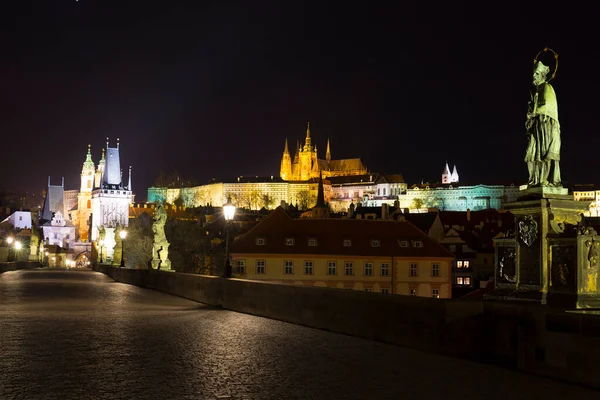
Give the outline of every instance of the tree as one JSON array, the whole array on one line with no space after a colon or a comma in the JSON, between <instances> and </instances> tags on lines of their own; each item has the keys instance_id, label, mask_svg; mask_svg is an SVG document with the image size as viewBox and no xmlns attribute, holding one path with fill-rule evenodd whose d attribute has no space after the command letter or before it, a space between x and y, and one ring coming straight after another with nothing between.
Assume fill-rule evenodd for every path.
<instances>
[{"instance_id":1,"label":"tree","mask_svg":"<svg viewBox=\"0 0 600 400\"><path fill-rule=\"evenodd\" d=\"M259 205L261 201L262 195L260 191L256 190L252 190L248 195L249 199L249 208L252 209L256 209L260 208Z\"/></svg>"},{"instance_id":2,"label":"tree","mask_svg":"<svg viewBox=\"0 0 600 400\"><path fill-rule=\"evenodd\" d=\"M411 208L414 209L421 209L423 206L423 200L419 198L414 198L412 202Z\"/></svg>"},{"instance_id":3,"label":"tree","mask_svg":"<svg viewBox=\"0 0 600 400\"><path fill-rule=\"evenodd\" d=\"M153 238L152 225L153 221L151 216L145 212L134 219L130 220L125 245L125 260L128 267L143 269L147 269L152 257L152 252Z\"/></svg>"},{"instance_id":4,"label":"tree","mask_svg":"<svg viewBox=\"0 0 600 400\"><path fill-rule=\"evenodd\" d=\"M306 210L309 206L310 194L308 190L303 190L298 192L296 196L297 204L300 210Z\"/></svg>"},{"instance_id":5,"label":"tree","mask_svg":"<svg viewBox=\"0 0 600 400\"><path fill-rule=\"evenodd\" d=\"M269 209L275 202L274 198L267 193L268 194L263 194L261 198L261 204L263 208Z\"/></svg>"}]
</instances>

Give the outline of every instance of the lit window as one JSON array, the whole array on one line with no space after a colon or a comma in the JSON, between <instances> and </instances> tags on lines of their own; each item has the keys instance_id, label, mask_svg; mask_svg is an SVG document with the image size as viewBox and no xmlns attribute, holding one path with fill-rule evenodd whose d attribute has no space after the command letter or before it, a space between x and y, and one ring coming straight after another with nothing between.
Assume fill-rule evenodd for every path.
<instances>
[{"instance_id":1,"label":"lit window","mask_svg":"<svg viewBox=\"0 0 600 400\"><path fill-rule=\"evenodd\" d=\"M381 276L389 276L389 263L381 263Z\"/></svg>"},{"instance_id":2,"label":"lit window","mask_svg":"<svg viewBox=\"0 0 600 400\"><path fill-rule=\"evenodd\" d=\"M464 285L470 285L471 283L470 277L464 277Z\"/></svg>"},{"instance_id":3,"label":"lit window","mask_svg":"<svg viewBox=\"0 0 600 400\"><path fill-rule=\"evenodd\" d=\"M285 260L284 263L284 274L289 275L293 274L293 261L291 260Z\"/></svg>"},{"instance_id":4,"label":"lit window","mask_svg":"<svg viewBox=\"0 0 600 400\"><path fill-rule=\"evenodd\" d=\"M389 294L389 288L381 288L381 293L386 295Z\"/></svg>"},{"instance_id":5,"label":"lit window","mask_svg":"<svg viewBox=\"0 0 600 400\"><path fill-rule=\"evenodd\" d=\"M307 275L312 275L313 273L313 262L311 261L305 261L305 269L304 273Z\"/></svg>"},{"instance_id":6,"label":"lit window","mask_svg":"<svg viewBox=\"0 0 600 400\"><path fill-rule=\"evenodd\" d=\"M440 298L439 293L439 289L432 289L432 298Z\"/></svg>"},{"instance_id":7,"label":"lit window","mask_svg":"<svg viewBox=\"0 0 600 400\"><path fill-rule=\"evenodd\" d=\"M327 274L330 275L336 275L337 273L336 266L336 262L334 261L329 261L328 264L328 269Z\"/></svg>"},{"instance_id":8,"label":"lit window","mask_svg":"<svg viewBox=\"0 0 600 400\"><path fill-rule=\"evenodd\" d=\"M422 241L418 240L417 240L415 241L414 242L414 247L417 248L422 248L423 246L423 245Z\"/></svg>"},{"instance_id":9,"label":"lit window","mask_svg":"<svg viewBox=\"0 0 600 400\"><path fill-rule=\"evenodd\" d=\"M294 246L295 243L294 238L286 238L285 241L285 245L288 246Z\"/></svg>"},{"instance_id":10,"label":"lit window","mask_svg":"<svg viewBox=\"0 0 600 400\"><path fill-rule=\"evenodd\" d=\"M346 247L350 247L352 243L350 239L345 239L343 242L343 246Z\"/></svg>"},{"instance_id":11,"label":"lit window","mask_svg":"<svg viewBox=\"0 0 600 400\"><path fill-rule=\"evenodd\" d=\"M256 238L256 245L265 245L265 239L263 237L260 237Z\"/></svg>"},{"instance_id":12,"label":"lit window","mask_svg":"<svg viewBox=\"0 0 600 400\"><path fill-rule=\"evenodd\" d=\"M405 240L401 241L400 242L400 247L403 248L407 248L408 246L408 241L403 241Z\"/></svg>"},{"instance_id":13,"label":"lit window","mask_svg":"<svg viewBox=\"0 0 600 400\"><path fill-rule=\"evenodd\" d=\"M457 265L456 263L457 268L463 268L463 261L457 261Z\"/></svg>"},{"instance_id":14,"label":"lit window","mask_svg":"<svg viewBox=\"0 0 600 400\"><path fill-rule=\"evenodd\" d=\"M373 274L373 263L371 262L365 262L364 267L364 275L367 276L372 276Z\"/></svg>"},{"instance_id":15,"label":"lit window","mask_svg":"<svg viewBox=\"0 0 600 400\"><path fill-rule=\"evenodd\" d=\"M439 277L440 275L440 265L438 264L433 264L432 267L432 277Z\"/></svg>"},{"instance_id":16,"label":"lit window","mask_svg":"<svg viewBox=\"0 0 600 400\"><path fill-rule=\"evenodd\" d=\"M256 273L259 274L265 274L266 268L265 263L266 265L265 260L257 260L256 263Z\"/></svg>"},{"instance_id":17,"label":"lit window","mask_svg":"<svg viewBox=\"0 0 600 400\"><path fill-rule=\"evenodd\" d=\"M463 277L457 277L456 280L457 285L463 285Z\"/></svg>"},{"instance_id":18,"label":"lit window","mask_svg":"<svg viewBox=\"0 0 600 400\"><path fill-rule=\"evenodd\" d=\"M469 268L469 261L464 261L463 264L464 268Z\"/></svg>"},{"instance_id":19,"label":"lit window","mask_svg":"<svg viewBox=\"0 0 600 400\"><path fill-rule=\"evenodd\" d=\"M367 292L371 292L374 290L371 288L364 288L364 291Z\"/></svg>"},{"instance_id":20,"label":"lit window","mask_svg":"<svg viewBox=\"0 0 600 400\"><path fill-rule=\"evenodd\" d=\"M372 239L371 242L371 247L380 247L380 241L377 239Z\"/></svg>"},{"instance_id":21,"label":"lit window","mask_svg":"<svg viewBox=\"0 0 600 400\"><path fill-rule=\"evenodd\" d=\"M87 183L87 188L91 188L91 180L88 180Z\"/></svg>"},{"instance_id":22,"label":"lit window","mask_svg":"<svg viewBox=\"0 0 600 400\"><path fill-rule=\"evenodd\" d=\"M308 246L317 246L317 239L315 238L309 238L308 241Z\"/></svg>"},{"instance_id":23,"label":"lit window","mask_svg":"<svg viewBox=\"0 0 600 400\"><path fill-rule=\"evenodd\" d=\"M236 270L238 274L245 274L245 260L236 260Z\"/></svg>"},{"instance_id":24,"label":"lit window","mask_svg":"<svg viewBox=\"0 0 600 400\"><path fill-rule=\"evenodd\" d=\"M417 264L415 263L411 264L410 263L409 276L414 277L418 276L417 273Z\"/></svg>"},{"instance_id":25,"label":"lit window","mask_svg":"<svg viewBox=\"0 0 600 400\"><path fill-rule=\"evenodd\" d=\"M353 275L353 263L351 262L345 262L345 275L349 276Z\"/></svg>"},{"instance_id":26,"label":"lit window","mask_svg":"<svg viewBox=\"0 0 600 400\"><path fill-rule=\"evenodd\" d=\"M409 290L410 296L417 296L417 289L413 288L412 288Z\"/></svg>"}]
</instances>

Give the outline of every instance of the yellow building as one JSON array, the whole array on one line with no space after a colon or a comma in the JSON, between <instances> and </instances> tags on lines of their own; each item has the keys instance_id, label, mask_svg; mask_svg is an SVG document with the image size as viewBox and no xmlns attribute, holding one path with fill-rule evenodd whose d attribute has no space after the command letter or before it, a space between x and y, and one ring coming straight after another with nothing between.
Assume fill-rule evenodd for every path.
<instances>
[{"instance_id":1,"label":"yellow building","mask_svg":"<svg viewBox=\"0 0 600 400\"><path fill-rule=\"evenodd\" d=\"M403 221L329 219L291 219L280 206L255 227L232 244L231 253L234 276L247 279L268 281L276 283L339 288L394 294L447 298L451 298L451 267L454 255L409 222Z\"/></svg>"},{"instance_id":2,"label":"yellow building","mask_svg":"<svg viewBox=\"0 0 600 400\"><path fill-rule=\"evenodd\" d=\"M287 138L286 139L281 163L280 174L282 180L289 181L306 181L310 179L315 179L321 176L325 178L333 176L337 176L360 175L367 174L367 169L363 164L360 158L336 160L331 160L330 144L328 139L325 160L318 159L317 146L313 146L310 134L310 123L308 123L304 145L301 147L299 142L293 160L289 151Z\"/></svg>"}]
</instances>

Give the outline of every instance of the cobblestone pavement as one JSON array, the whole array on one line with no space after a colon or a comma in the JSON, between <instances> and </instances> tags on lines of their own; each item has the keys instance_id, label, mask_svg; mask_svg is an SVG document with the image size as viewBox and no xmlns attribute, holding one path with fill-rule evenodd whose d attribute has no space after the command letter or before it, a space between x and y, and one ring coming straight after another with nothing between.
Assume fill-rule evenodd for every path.
<instances>
[{"instance_id":1,"label":"cobblestone pavement","mask_svg":"<svg viewBox=\"0 0 600 400\"><path fill-rule=\"evenodd\" d=\"M212 308L167 294L118 283L101 274L89 271L29 270L0 274L0 399L370 399L599 399L600 392L498 368L421 352L248 315Z\"/></svg>"}]
</instances>

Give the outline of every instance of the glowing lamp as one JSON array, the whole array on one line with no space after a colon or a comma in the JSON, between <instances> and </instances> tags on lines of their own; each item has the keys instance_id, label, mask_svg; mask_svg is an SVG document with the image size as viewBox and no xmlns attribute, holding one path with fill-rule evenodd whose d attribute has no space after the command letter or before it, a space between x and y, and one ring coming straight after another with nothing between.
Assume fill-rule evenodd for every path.
<instances>
[{"instance_id":1,"label":"glowing lamp","mask_svg":"<svg viewBox=\"0 0 600 400\"><path fill-rule=\"evenodd\" d=\"M228 198L226 205L225 203L223 207L224 216L226 220L227 221L231 221L234 217L236 208L231 201L231 197L229 195Z\"/></svg>"},{"instance_id":2,"label":"glowing lamp","mask_svg":"<svg viewBox=\"0 0 600 400\"><path fill-rule=\"evenodd\" d=\"M121 239L125 239L127 235L127 231L125 230L121 230L119 233Z\"/></svg>"},{"instance_id":3,"label":"glowing lamp","mask_svg":"<svg viewBox=\"0 0 600 400\"><path fill-rule=\"evenodd\" d=\"M13 243L14 239L11 237L9 237L5 240L7 240L7 242L9 245Z\"/></svg>"},{"instance_id":4,"label":"glowing lamp","mask_svg":"<svg viewBox=\"0 0 600 400\"><path fill-rule=\"evenodd\" d=\"M22 247L22 245L20 241L15 241L15 242L14 246L16 250L20 250Z\"/></svg>"}]
</instances>

